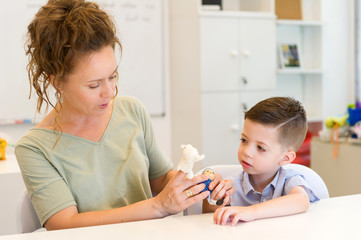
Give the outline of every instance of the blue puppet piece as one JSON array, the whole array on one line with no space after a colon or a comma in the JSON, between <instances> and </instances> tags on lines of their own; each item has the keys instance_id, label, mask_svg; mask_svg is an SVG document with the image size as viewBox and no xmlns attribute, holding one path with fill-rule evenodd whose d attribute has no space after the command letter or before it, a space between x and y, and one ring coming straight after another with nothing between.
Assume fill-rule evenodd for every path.
<instances>
[{"instance_id":1,"label":"blue puppet piece","mask_svg":"<svg viewBox=\"0 0 361 240\"><path fill-rule=\"evenodd\" d=\"M208 203L211 205L222 205L223 203L223 199L220 199L216 201L215 199L211 199L210 196L212 192L213 191L209 189L209 185L214 179L215 175L213 170L209 168L207 168L201 173L209 176L209 179L206 179L208 180L201 182L205 184L205 188L201 191L203 192L206 191L210 191L210 193L208 197L207 198Z\"/></svg>"}]
</instances>

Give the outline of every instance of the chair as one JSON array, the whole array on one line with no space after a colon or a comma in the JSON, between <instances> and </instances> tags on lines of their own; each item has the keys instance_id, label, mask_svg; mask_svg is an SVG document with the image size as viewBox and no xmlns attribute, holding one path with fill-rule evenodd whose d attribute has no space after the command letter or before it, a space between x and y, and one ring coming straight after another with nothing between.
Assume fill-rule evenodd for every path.
<instances>
[{"instance_id":1,"label":"chair","mask_svg":"<svg viewBox=\"0 0 361 240\"><path fill-rule=\"evenodd\" d=\"M284 168L288 169L289 168L296 170L302 173L306 181L309 185L311 188L320 199L329 198L329 193L326 185L323 180L315 171L310 168L303 165L297 164L289 164L284 166Z\"/></svg>"},{"instance_id":2,"label":"chair","mask_svg":"<svg viewBox=\"0 0 361 240\"><path fill-rule=\"evenodd\" d=\"M289 164L283 167L287 169L290 168L298 171L302 173L306 181L320 199L329 198L328 190L326 185L322 179L315 171L308 167L302 165L296 164ZM234 174L240 173L243 169L241 165L215 165L206 168L212 168L214 172L221 174L223 178L228 178ZM185 215L189 215L198 214L202 213L202 200L184 210L183 213ZM205 168L196 173L195 175L203 174L202 173Z\"/></svg>"},{"instance_id":3,"label":"chair","mask_svg":"<svg viewBox=\"0 0 361 240\"><path fill-rule=\"evenodd\" d=\"M28 194L26 190L25 190L20 197L17 208L17 217L18 229L18 233L30 233L42 228L40 224L40 222L33 206Z\"/></svg>"}]
</instances>

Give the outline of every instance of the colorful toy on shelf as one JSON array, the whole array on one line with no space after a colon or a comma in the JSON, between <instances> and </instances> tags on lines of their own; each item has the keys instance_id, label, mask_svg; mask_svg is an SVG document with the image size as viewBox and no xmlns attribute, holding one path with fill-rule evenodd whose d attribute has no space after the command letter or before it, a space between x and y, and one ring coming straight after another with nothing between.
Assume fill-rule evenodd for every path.
<instances>
[{"instance_id":1,"label":"colorful toy on shelf","mask_svg":"<svg viewBox=\"0 0 361 240\"><path fill-rule=\"evenodd\" d=\"M332 146L333 152L334 157L333 158L334 160L338 156L339 140L340 137L344 137L347 138L349 133L349 125L348 121L349 115L344 115L346 116L336 117L329 117L325 119L325 124L331 133L329 137ZM325 133L324 131L320 133L320 136L327 134L327 130Z\"/></svg>"},{"instance_id":2,"label":"colorful toy on shelf","mask_svg":"<svg viewBox=\"0 0 361 240\"><path fill-rule=\"evenodd\" d=\"M7 144L6 140L4 139L0 139L0 160L6 160L5 153L6 148Z\"/></svg>"},{"instance_id":3,"label":"colorful toy on shelf","mask_svg":"<svg viewBox=\"0 0 361 240\"><path fill-rule=\"evenodd\" d=\"M347 119L348 119L348 115L344 115L346 116L336 117L329 117L325 119L325 124L327 128L331 129L335 127L336 126L340 127L344 126L348 124Z\"/></svg>"},{"instance_id":4,"label":"colorful toy on shelf","mask_svg":"<svg viewBox=\"0 0 361 240\"><path fill-rule=\"evenodd\" d=\"M350 126L352 126L356 124L356 122L361 121L361 108L357 108L356 106L356 108L352 107L349 106L348 111L349 117L349 121L348 119Z\"/></svg>"},{"instance_id":5,"label":"colorful toy on shelf","mask_svg":"<svg viewBox=\"0 0 361 240\"><path fill-rule=\"evenodd\" d=\"M198 154L198 150L191 145L192 144L189 144L185 145L181 145L183 155L177 167L177 170L180 170L187 174L186 176L188 179L192 179L194 175L193 172L193 166L195 162L203 160L205 157L203 154L201 155Z\"/></svg>"},{"instance_id":6,"label":"colorful toy on shelf","mask_svg":"<svg viewBox=\"0 0 361 240\"><path fill-rule=\"evenodd\" d=\"M361 121L359 121L355 123L355 125L350 128L352 136L351 134L351 136L352 138L361 139Z\"/></svg>"}]
</instances>

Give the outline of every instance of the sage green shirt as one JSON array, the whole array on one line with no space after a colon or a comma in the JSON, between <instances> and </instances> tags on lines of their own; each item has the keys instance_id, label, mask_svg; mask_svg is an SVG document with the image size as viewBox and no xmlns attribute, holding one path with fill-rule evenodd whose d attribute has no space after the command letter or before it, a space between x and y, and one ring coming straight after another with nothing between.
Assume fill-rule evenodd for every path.
<instances>
[{"instance_id":1,"label":"sage green shirt","mask_svg":"<svg viewBox=\"0 0 361 240\"><path fill-rule=\"evenodd\" d=\"M99 142L95 142L69 134L63 133L58 142L53 149L57 136L51 129L33 128L19 140L15 148L15 152L22 174L27 189L42 225L55 213L69 206L76 205L79 212L83 212L110 209L125 206L152 197L149 179L160 177L166 174L173 166L171 162L162 152L156 142L153 131L150 118L142 104L134 98L128 97L117 97L114 101L112 117L104 134Z\"/></svg>"}]
</instances>

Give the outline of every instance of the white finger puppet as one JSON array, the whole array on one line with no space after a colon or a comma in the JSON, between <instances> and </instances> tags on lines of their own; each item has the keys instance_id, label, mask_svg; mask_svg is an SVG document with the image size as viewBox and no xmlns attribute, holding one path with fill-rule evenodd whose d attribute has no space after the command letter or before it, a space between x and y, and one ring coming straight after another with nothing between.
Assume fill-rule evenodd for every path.
<instances>
[{"instance_id":1,"label":"white finger puppet","mask_svg":"<svg viewBox=\"0 0 361 240\"><path fill-rule=\"evenodd\" d=\"M177 170L180 170L187 174L186 176L188 179L192 179L194 175L192 169L195 162L199 161L204 159L206 157L202 154L203 155L199 155L198 150L191 145L192 144L189 144L185 145L181 145L181 147L183 150L183 155L177 167Z\"/></svg>"}]
</instances>

